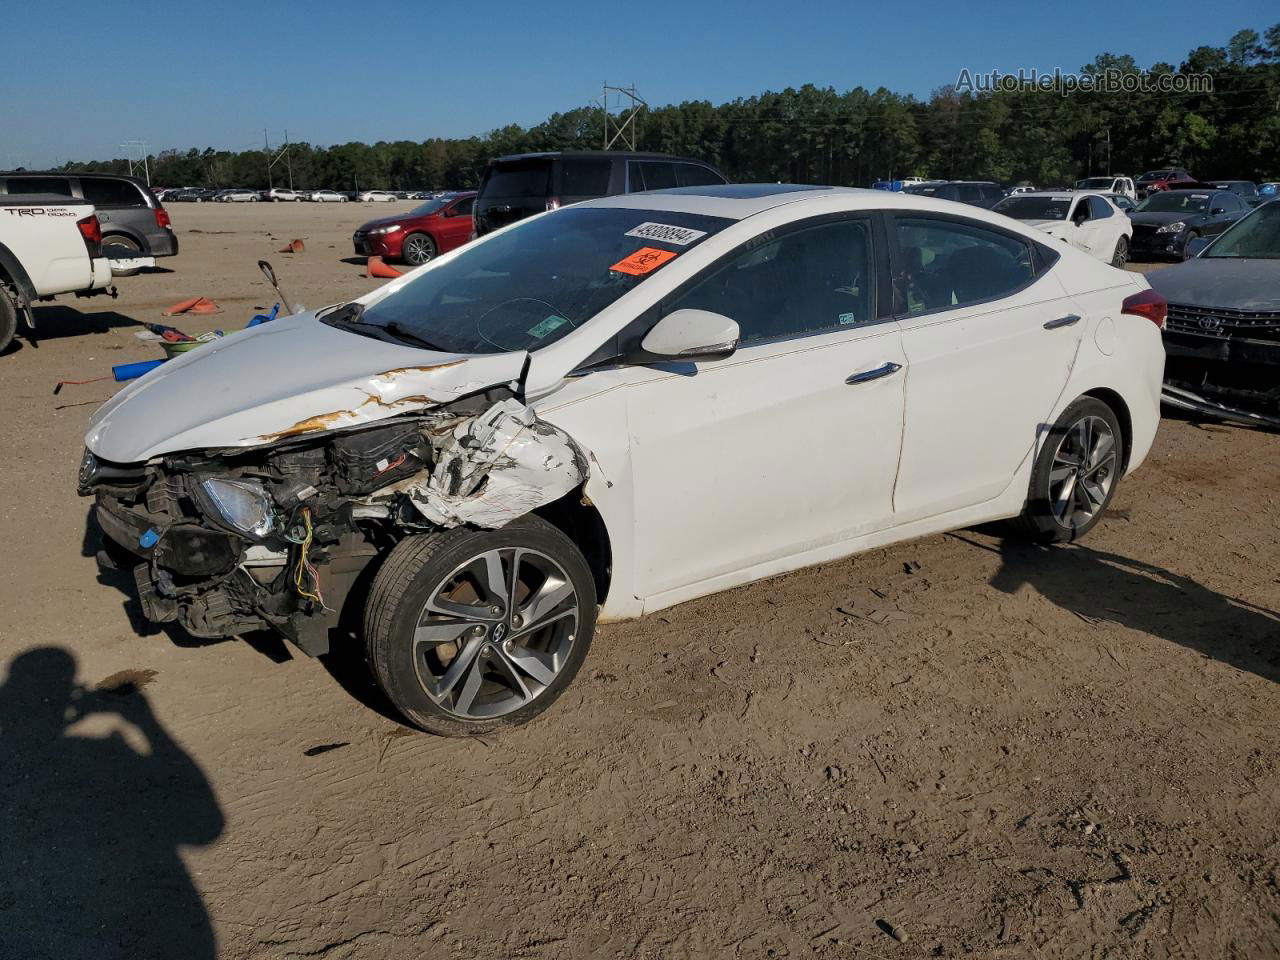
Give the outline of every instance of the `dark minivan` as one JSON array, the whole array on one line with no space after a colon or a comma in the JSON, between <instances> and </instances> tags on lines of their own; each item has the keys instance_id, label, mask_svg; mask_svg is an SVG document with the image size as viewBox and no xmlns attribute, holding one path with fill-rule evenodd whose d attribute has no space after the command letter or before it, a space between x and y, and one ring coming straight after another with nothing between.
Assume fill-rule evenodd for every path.
<instances>
[{"instance_id":1,"label":"dark minivan","mask_svg":"<svg viewBox=\"0 0 1280 960\"><path fill-rule=\"evenodd\" d=\"M708 164L692 159L662 154L615 151L583 151L518 154L496 158L490 161L481 182L474 210L475 231L481 235L531 215L572 203L605 196L676 187L721 184L729 182L720 172Z\"/></svg>"},{"instance_id":2,"label":"dark minivan","mask_svg":"<svg viewBox=\"0 0 1280 960\"><path fill-rule=\"evenodd\" d=\"M138 256L166 257L178 254L178 239L172 228L167 211L144 182L136 178L121 175L78 173L0 173L0 195L56 194L78 198L93 204L101 224L104 255L114 259Z\"/></svg>"}]
</instances>

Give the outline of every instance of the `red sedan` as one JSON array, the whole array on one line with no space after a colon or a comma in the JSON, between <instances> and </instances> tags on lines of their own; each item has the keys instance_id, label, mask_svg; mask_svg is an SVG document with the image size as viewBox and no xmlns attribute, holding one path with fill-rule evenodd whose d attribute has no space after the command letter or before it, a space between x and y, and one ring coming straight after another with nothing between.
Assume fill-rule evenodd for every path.
<instances>
[{"instance_id":1,"label":"red sedan","mask_svg":"<svg viewBox=\"0 0 1280 960\"><path fill-rule=\"evenodd\" d=\"M428 200L408 213L369 221L356 230L353 236L355 254L365 256L380 256L388 260L400 260L412 266L419 266L468 242L473 234L472 212L476 196L475 192L461 192L441 196Z\"/></svg>"}]
</instances>

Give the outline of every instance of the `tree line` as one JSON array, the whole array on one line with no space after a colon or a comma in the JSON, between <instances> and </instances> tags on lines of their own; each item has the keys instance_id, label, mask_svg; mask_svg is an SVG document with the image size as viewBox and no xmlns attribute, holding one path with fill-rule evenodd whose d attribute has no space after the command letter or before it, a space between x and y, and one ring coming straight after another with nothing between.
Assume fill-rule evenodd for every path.
<instances>
[{"instance_id":1,"label":"tree line","mask_svg":"<svg viewBox=\"0 0 1280 960\"><path fill-rule=\"evenodd\" d=\"M1177 73L1209 75L1211 92L1058 93L1033 90L959 91L953 84L936 90L928 99L860 87L842 93L810 85L723 102L692 101L643 110L638 121L636 148L694 157L716 164L731 180L867 185L872 181L913 175L947 179L983 179L1051 185L1105 172L1132 173L1167 165L1185 166L1203 178L1280 179L1280 23L1264 31L1242 30L1225 47L1197 46L1180 65L1156 62L1147 72L1152 76ZM300 188L359 189L456 189L476 186L490 157L519 152L601 148L604 116L598 107L583 106L528 128L513 124L477 137L331 145L292 144L289 157L293 185ZM149 158L154 185L268 187L266 151L166 150ZM1101 54L1081 73L1140 72L1132 56ZM120 159L65 164L64 170L127 173L130 162ZM270 174L275 186L288 185L288 172L282 160Z\"/></svg>"}]
</instances>

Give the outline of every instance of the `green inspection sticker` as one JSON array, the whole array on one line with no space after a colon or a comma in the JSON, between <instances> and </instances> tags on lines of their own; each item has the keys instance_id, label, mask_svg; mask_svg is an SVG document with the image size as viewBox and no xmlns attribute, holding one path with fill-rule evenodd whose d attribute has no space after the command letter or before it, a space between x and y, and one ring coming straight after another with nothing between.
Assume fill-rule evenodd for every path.
<instances>
[{"instance_id":1,"label":"green inspection sticker","mask_svg":"<svg viewBox=\"0 0 1280 960\"><path fill-rule=\"evenodd\" d=\"M838 316L838 321L840 325L850 325L856 323L856 315L853 313L843 313Z\"/></svg>"},{"instance_id":2,"label":"green inspection sticker","mask_svg":"<svg viewBox=\"0 0 1280 960\"><path fill-rule=\"evenodd\" d=\"M568 322L566 318L556 315L551 315L546 318L527 331L528 335L538 339L542 339Z\"/></svg>"}]
</instances>

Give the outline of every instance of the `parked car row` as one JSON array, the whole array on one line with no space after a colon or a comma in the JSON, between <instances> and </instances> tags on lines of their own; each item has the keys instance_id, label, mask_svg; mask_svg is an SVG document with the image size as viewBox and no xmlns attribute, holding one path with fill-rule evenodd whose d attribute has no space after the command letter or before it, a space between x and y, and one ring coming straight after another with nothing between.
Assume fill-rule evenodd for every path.
<instances>
[{"instance_id":1,"label":"parked car row","mask_svg":"<svg viewBox=\"0 0 1280 960\"><path fill-rule=\"evenodd\" d=\"M162 200L182 202L345 202L349 201L366 202L387 202L409 199L427 199L435 194L425 191L389 191L377 190L345 192L321 189L295 189L283 187L274 187L267 190L256 190L248 188L162 188L155 191Z\"/></svg>"}]
</instances>

